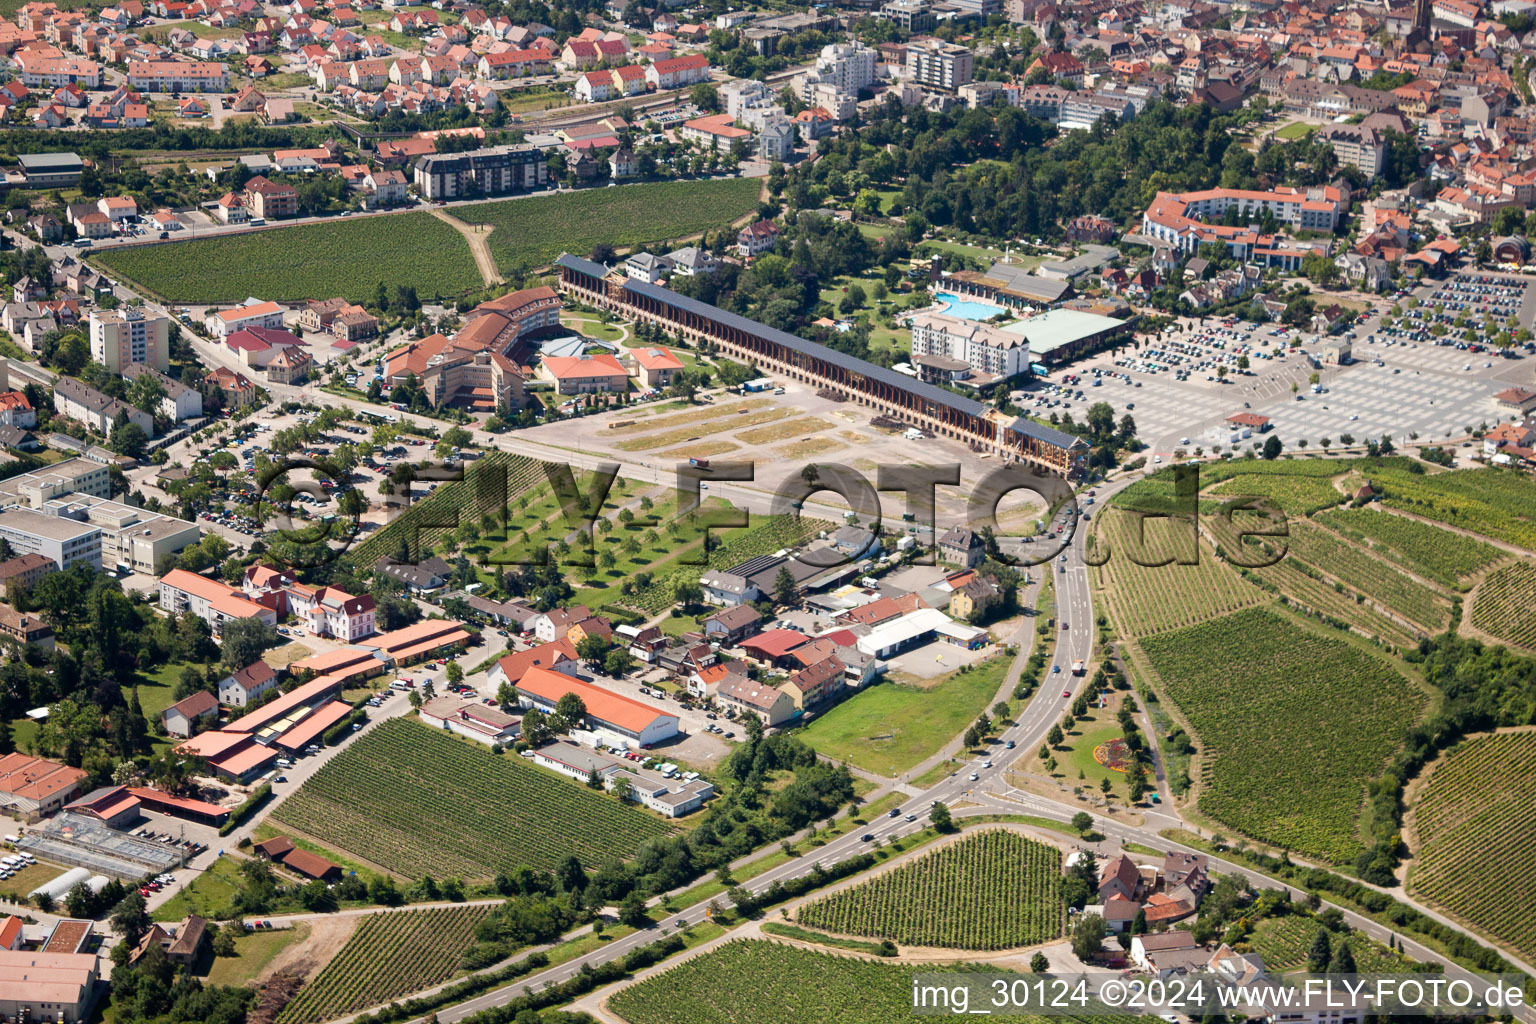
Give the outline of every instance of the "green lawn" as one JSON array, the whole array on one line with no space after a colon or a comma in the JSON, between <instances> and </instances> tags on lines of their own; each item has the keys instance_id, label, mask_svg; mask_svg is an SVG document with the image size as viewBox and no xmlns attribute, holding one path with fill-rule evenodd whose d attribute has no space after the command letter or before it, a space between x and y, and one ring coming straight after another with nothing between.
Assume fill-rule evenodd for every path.
<instances>
[{"instance_id":1,"label":"green lawn","mask_svg":"<svg viewBox=\"0 0 1536 1024\"><path fill-rule=\"evenodd\" d=\"M1290 124L1274 132L1273 137L1288 141L1299 140L1315 130L1313 126L1298 121Z\"/></svg>"},{"instance_id":2,"label":"green lawn","mask_svg":"<svg viewBox=\"0 0 1536 1024\"><path fill-rule=\"evenodd\" d=\"M301 922L292 928L247 932L238 935L236 939L236 952L234 956L215 958L204 980L209 984L231 986L247 985L281 952L289 946L306 938L310 930L309 924Z\"/></svg>"},{"instance_id":3,"label":"green lawn","mask_svg":"<svg viewBox=\"0 0 1536 1024\"><path fill-rule=\"evenodd\" d=\"M1126 791L1126 776L1101 765L1094 759L1093 752L1096 746L1122 737L1122 732L1110 711L1092 708L1089 715L1076 723L1067 738L1068 745L1054 753L1058 763L1058 776L1069 785L1081 785L1099 792L1102 780L1109 779L1116 793L1123 795ZM1043 763L1035 761L1043 769Z\"/></svg>"},{"instance_id":4,"label":"green lawn","mask_svg":"<svg viewBox=\"0 0 1536 1024\"><path fill-rule=\"evenodd\" d=\"M34 889L48 882L69 870L68 868L47 862L40 861L14 873L11 878L0 880L0 896L12 899L25 896Z\"/></svg>"},{"instance_id":5,"label":"green lawn","mask_svg":"<svg viewBox=\"0 0 1536 1024\"><path fill-rule=\"evenodd\" d=\"M191 913L213 920L225 919L230 913L232 898L240 891L239 858L225 856L217 859L210 867L159 907L151 915L156 921L182 921Z\"/></svg>"},{"instance_id":6,"label":"green lawn","mask_svg":"<svg viewBox=\"0 0 1536 1024\"><path fill-rule=\"evenodd\" d=\"M999 655L969 672L957 673L937 685L925 688L888 682L869 687L812 721L798 735L820 753L882 775L903 772L925 760L987 710L1006 673L1010 659Z\"/></svg>"}]
</instances>

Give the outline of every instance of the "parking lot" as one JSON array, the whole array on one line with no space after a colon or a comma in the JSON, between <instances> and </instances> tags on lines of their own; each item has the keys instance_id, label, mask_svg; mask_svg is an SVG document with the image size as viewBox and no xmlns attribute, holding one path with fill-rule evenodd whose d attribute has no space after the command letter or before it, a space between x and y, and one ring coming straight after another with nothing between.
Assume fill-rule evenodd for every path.
<instances>
[{"instance_id":1,"label":"parking lot","mask_svg":"<svg viewBox=\"0 0 1536 1024\"><path fill-rule=\"evenodd\" d=\"M1234 445L1226 417L1245 411L1270 418L1273 432L1289 449L1317 448L1325 438L1333 447L1391 436L1396 441L1447 441L1509 416L1490 396L1514 384L1530 385L1532 345L1521 343L1502 354L1488 340L1499 331L1527 328L1536 312L1536 290L1527 279L1464 273L1379 301L1335 335L1352 346L1353 361L1345 366L1329 362L1329 339L1273 323L1254 323L1238 319L1182 320L1158 338L1079 362L1015 394L1015 400L1034 416L1070 415L1081 424L1090 406L1102 400L1113 408L1116 421L1130 413L1153 466L1181 451L1228 449ZM1236 442L1242 451L1262 443L1264 437L1255 435Z\"/></svg>"}]
</instances>

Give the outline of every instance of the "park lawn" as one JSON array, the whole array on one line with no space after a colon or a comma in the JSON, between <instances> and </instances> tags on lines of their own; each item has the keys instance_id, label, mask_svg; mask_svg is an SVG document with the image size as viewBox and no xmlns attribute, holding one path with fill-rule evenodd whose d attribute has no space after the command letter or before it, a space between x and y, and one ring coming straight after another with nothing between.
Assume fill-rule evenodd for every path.
<instances>
[{"instance_id":1,"label":"park lawn","mask_svg":"<svg viewBox=\"0 0 1536 1024\"><path fill-rule=\"evenodd\" d=\"M511 113L535 112L570 105L572 101L571 97L558 91L539 86L525 89L503 91L499 95L503 105Z\"/></svg>"},{"instance_id":2,"label":"park lawn","mask_svg":"<svg viewBox=\"0 0 1536 1024\"><path fill-rule=\"evenodd\" d=\"M986 262L995 262L1004 258L1005 253L994 248L977 246L941 239L931 239L921 243L916 247L914 255L923 255L935 252L951 253ZM1027 270L1033 266L1047 261L1047 257L1034 257L1016 256L1016 261Z\"/></svg>"},{"instance_id":3,"label":"park lawn","mask_svg":"<svg viewBox=\"0 0 1536 1024\"><path fill-rule=\"evenodd\" d=\"M213 864L150 914L155 921L181 921L193 913L210 920L225 919L229 914L233 898L242 888L239 870L241 865L236 857L224 856L215 860Z\"/></svg>"},{"instance_id":4,"label":"park lawn","mask_svg":"<svg viewBox=\"0 0 1536 1024\"><path fill-rule=\"evenodd\" d=\"M815 719L800 732L799 737L821 753L883 776L906 771L932 755L987 710L1006 673L1010 659L1000 655L966 672L957 672L939 684L925 688L888 682L872 685Z\"/></svg>"},{"instance_id":5,"label":"park lawn","mask_svg":"<svg viewBox=\"0 0 1536 1024\"><path fill-rule=\"evenodd\" d=\"M1314 127L1303 122L1297 121L1282 127L1273 133L1274 137L1288 141L1298 140L1315 131Z\"/></svg>"},{"instance_id":6,"label":"park lawn","mask_svg":"<svg viewBox=\"0 0 1536 1024\"><path fill-rule=\"evenodd\" d=\"M1054 752L1058 765L1057 774L1069 785L1082 785L1100 793L1102 780L1110 780L1117 797L1127 793L1126 776L1101 765L1094 759L1093 752L1096 746L1122 737L1122 731L1112 714L1106 709L1090 708L1090 714L1077 722L1067 736L1068 743L1060 750ZM1043 770L1044 764L1037 761L1038 769Z\"/></svg>"},{"instance_id":7,"label":"park lawn","mask_svg":"<svg viewBox=\"0 0 1536 1024\"><path fill-rule=\"evenodd\" d=\"M280 953L294 943L303 941L309 935L310 925L304 921L290 928L247 932L236 936L236 952L234 956L215 958L204 980L209 984L231 986L247 986Z\"/></svg>"},{"instance_id":8,"label":"park lawn","mask_svg":"<svg viewBox=\"0 0 1536 1024\"><path fill-rule=\"evenodd\" d=\"M159 718L162 712L175 702L174 693L182 672L191 662L174 662L159 667L151 672L142 672L138 674L136 682L141 707L146 720L153 721Z\"/></svg>"},{"instance_id":9,"label":"park lawn","mask_svg":"<svg viewBox=\"0 0 1536 1024\"><path fill-rule=\"evenodd\" d=\"M48 882L69 870L69 868L43 861L23 868L8 879L0 880L0 896L16 902L34 889Z\"/></svg>"},{"instance_id":10,"label":"park lawn","mask_svg":"<svg viewBox=\"0 0 1536 1024\"><path fill-rule=\"evenodd\" d=\"M623 325L605 322L590 316L563 312L560 319L561 325L586 337L623 344L627 341L633 347L632 333Z\"/></svg>"},{"instance_id":11,"label":"park lawn","mask_svg":"<svg viewBox=\"0 0 1536 1024\"><path fill-rule=\"evenodd\" d=\"M861 223L857 225L859 232L866 237L876 241L882 240L887 236L893 232L896 228L886 226Z\"/></svg>"}]
</instances>

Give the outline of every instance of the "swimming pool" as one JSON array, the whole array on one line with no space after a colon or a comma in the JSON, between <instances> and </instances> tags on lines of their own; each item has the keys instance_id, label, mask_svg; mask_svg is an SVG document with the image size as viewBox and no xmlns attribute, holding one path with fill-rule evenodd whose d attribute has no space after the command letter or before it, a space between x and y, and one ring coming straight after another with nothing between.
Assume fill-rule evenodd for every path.
<instances>
[{"instance_id":1,"label":"swimming pool","mask_svg":"<svg viewBox=\"0 0 1536 1024\"><path fill-rule=\"evenodd\" d=\"M944 304L944 312L957 317L978 321L983 321L1006 312L1004 308L989 304L962 299L958 296L951 293L938 292L935 297Z\"/></svg>"}]
</instances>

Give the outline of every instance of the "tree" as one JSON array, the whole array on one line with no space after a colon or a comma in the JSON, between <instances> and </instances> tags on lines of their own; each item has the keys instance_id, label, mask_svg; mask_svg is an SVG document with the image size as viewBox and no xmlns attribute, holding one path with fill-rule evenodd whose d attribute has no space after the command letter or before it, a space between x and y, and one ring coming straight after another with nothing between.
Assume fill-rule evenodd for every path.
<instances>
[{"instance_id":1,"label":"tree","mask_svg":"<svg viewBox=\"0 0 1536 1024\"><path fill-rule=\"evenodd\" d=\"M130 948L135 947L150 927L150 918L147 910L145 898L136 890L132 890L113 908L110 919L114 930L123 937L123 942Z\"/></svg>"},{"instance_id":2,"label":"tree","mask_svg":"<svg viewBox=\"0 0 1536 1024\"><path fill-rule=\"evenodd\" d=\"M1053 724L1046 737L1047 744L1051 747L1059 747L1064 740L1064 734L1060 724Z\"/></svg>"},{"instance_id":3,"label":"tree","mask_svg":"<svg viewBox=\"0 0 1536 1024\"><path fill-rule=\"evenodd\" d=\"M1277 436L1272 434L1265 442L1263 446L1262 453L1263 458L1267 460L1274 460L1279 456L1282 450L1282 444Z\"/></svg>"},{"instance_id":4,"label":"tree","mask_svg":"<svg viewBox=\"0 0 1536 1024\"><path fill-rule=\"evenodd\" d=\"M718 90L712 83L701 83L694 86L690 91L689 97L692 104L701 110L715 112L720 111L720 100Z\"/></svg>"},{"instance_id":5,"label":"tree","mask_svg":"<svg viewBox=\"0 0 1536 1024\"><path fill-rule=\"evenodd\" d=\"M275 629L256 618L241 618L227 621L222 628L223 664L231 671L237 671L255 662L264 651L275 645L280 638Z\"/></svg>"},{"instance_id":6,"label":"tree","mask_svg":"<svg viewBox=\"0 0 1536 1024\"><path fill-rule=\"evenodd\" d=\"M1341 937L1334 951L1334 955L1328 967L1328 973L1337 974L1352 974L1357 973L1357 966L1350 947L1346 937Z\"/></svg>"},{"instance_id":7,"label":"tree","mask_svg":"<svg viewBox=\"0 0 1536 1024\"><path fill-rule=\"evenodd\" d=\"M462 683L464 676L463 669L457 661L450 661L446 668L446 679L448 683L456 685Z\"/></svg>"},{"instance_id":8,"label":"tree","mask_svg":"<svg viewBox=\"0 0 1536 1024\"><path fill-rule=\"evenodd\" d=\"M1071 942L1074 955L1085 963L1092 962L1101 949L1103 941L1107 934L1107 927L1103 917L1097 914L1081 914L1071 933Z\"/></svg>"},{"instance_id":9,"label":"tree","mask_svg":"<svg viewBox=\"0 0 1536 1024\"><path fill-rule=\"evenodd\" d=\"M619 921L630 928L641 928L653 923L647 911L645 898L637 891L632 889L619 904Z\"/></svg>"},{"instance_id":10,"label":"tree","mask_svg":"<svg viewBox=\"0 0 1536 1024\"><path fill-rule=\"evenodd\" d=\"M1309 949L1308 956L1308 972L1316 974L1323 973L1327 971L1332 958L1332 951L1328 931L1320 927Z\"/></svg>"},{"instance_id":11,"label":"tree","mask_svg":"<svg viewBox=\"0 0 1536 1024\"><path fill-rule=\"evenodd\" d=\"M775 579L774 588L775 601L780 605L789 606L796 603L798 595L798 590L794 579L786 566L781 566Z\"/></svg>"},{"instance_id":12,"label":"tree","mask_svg":"<svg viewBox=\"0 0 1536 1024\"><path fill-rule=\"evenodd\" d=\"M1071 820L1071 824L1074 829L1081 834L1085 833L1093 827L1093 820L1091 815L1083 811L1076 812Z\"/></svg>"},{"instance_id":13,"label":"tree","mask_svg":"<svg viewBox=\"0 0 1536 1024\"><path fill-rule=\"evenodd\" d=\"M567 892L572 892L586 889L588 885L588 879L579 859L572 855L568 855L559 864L556 869L556 878L563 890Z\"/></svg>"},{"instance_id":14,"label":"tree","mask_svg":"<svg viewBox=\"0 0 1536 1024\"><path fill-rule=\"evenodd\" d=\"M957 830L953 822L949 809L945 803L939 802L933 805L930 811L930 821L934 829L941 834L950 834Z\"/></svg>"},{"instance_id":15,"label":"tree","mask_svg":"<svg viewBox=\"0 0 1536 1024\"><path fill-rule=\"evenodd\" d=\"M1030 963L1030 969L1032 973L1042 974L1049 971L1050 965L1047 957L1041 952L1037 952L1032 957Z\"/></svg>"},{"instance_id":16,"label":"tree","mask_svg":"<svg viewBox=\"0 0 1536 1024\"><path fill-rule=\"evenodd\" d=\"M581 697L573 692L568 692L560 697L556 705L556 714L560 720L567 728L580 726L586 721L587 710Z\"/></svg>"}]
</instances>

